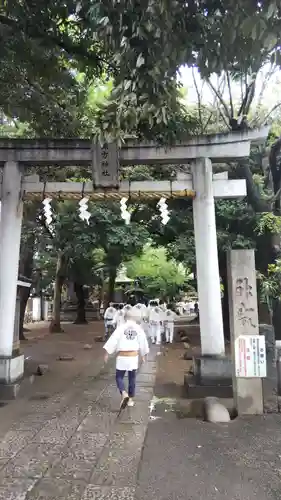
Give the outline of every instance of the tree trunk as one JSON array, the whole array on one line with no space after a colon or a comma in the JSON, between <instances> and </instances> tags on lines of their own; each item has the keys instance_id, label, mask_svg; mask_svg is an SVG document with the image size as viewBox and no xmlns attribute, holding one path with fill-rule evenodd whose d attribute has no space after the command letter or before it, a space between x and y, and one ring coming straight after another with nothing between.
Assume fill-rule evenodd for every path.
<instances>
[{"instance_id":1,"label":"tree trunk","mask_svg":"<svg viewBox=\"0 0 281 500\"><path fill-rule=\"evenodd\" d=\"M77 315L74 324L87 324L85 306L85 301L84 290L83 285L77 284L79 283L74 283L74 289L76 294L77 300Z\"/></svg>"},{"instance_id":2,"label":"tree trunk","mask_svg":"<svg viewBox=\"0 0 281 500\"><path fill-rule=\"evenodd\" d=\"M281 212L280 194L281 184L281 137L279 137L277 141L272 145L270 152L269 162L273 185L273 190L276 197L274 202L273 211L275 215L280 216ZM274 327L275 336L275 340L281 340L281 303L280 299L275 299L273 302L272 319L272 323ZM281 251L280 244L280 234L272 236L272 258L271 262L275 262L277 258L280 258Z\"/></svg>"},{"instance_id":3,"label":"tree trunk","mask_svg":"<svg viewBox=\"0 0 281 500\"><path fill-rule=\"evenodd\" d=\"M273 209L272 204L260 196L258 189L254 182L252 173L248 161L243 161L239 163L241 171L246 180L248 201L256 213L273 212L277 215L280 215L280 195L276 198ZM268 265L275 262L280 255L280 235L279 238L269 233L266 233L259 239L257 251L256 261L258 269L265 274L267 274ZM269 160L273 184L273 190L275 195L277 195L280 189L281 181L280 159L281 141L280 137L271 148ZM281 303L279 299L276 299L273 304L272 321L275 333L275 337L277 340L281 339Z\"/></svg>"},{"instance_id":4,"label":"tree trunk","mask_svg":"<svg viewBox=\"0 0 281 500\"><path fill-rule=\"evenodd\" d=\"M19 274L27 278L31 279L33 271L34 252L35 246L35 234L33 230L27 237L27 239L22 243L20 255L19 270ZM24 320L26 307L30 294L30 287L21 287L20 290L20 308L19 331L19 340L25 340L24 331Z\"/></svg>"},{"instance_id":5,"label":"tree trunk","mask_svg":"<svg viewBox=\"0 0 281 500\"><path fill-rule=\"evenodd\" d=\"M30 288L25 287L21 290L20 295L20 309L19 328L19 340L22 341L26 340L24 333L24 322L26 307L30 294Z\"/></svg>"},{"instance_id":6,"label":"tree trunk","mask_svg":"<svg viewBox=\"0 0 281 500\"><path fill-rule=\"evenodd\" d=\"M229 299L228 290L227 267L227 262L226 253L219 253L219 265L220 275L224 289L223 292L222 304L223 324L224 332L224 336L226 340L230 340L230 330L229 307Z\"/></svg>"},{"instance_id":7,"label":"tree trunk","mask_svg":"<svg viewBox=\"0 0 281 500\"><path fill-rule=\"evenodd\" d=\"M50 323L49 329L50 333L61 333L64 331L61 327L60 318L61 302L61 298L62 288L65 278L65 272L66 260L64 254L60 253L58 256L57 262L55 282L53 304L52 319Z\"/></svg>"},{"instance_id":8,"label":"tree trunk","mask_svg":"<svg viewBox=\"0 0 281 500\"><path fill-rule=\"evenodd\" d=\"M117 268L115 267L111 267L109 271L108 293L107 298L107 307L111 301L113 303L114 295L115 282L117 274Z\"/></svg>"}]
</instances>

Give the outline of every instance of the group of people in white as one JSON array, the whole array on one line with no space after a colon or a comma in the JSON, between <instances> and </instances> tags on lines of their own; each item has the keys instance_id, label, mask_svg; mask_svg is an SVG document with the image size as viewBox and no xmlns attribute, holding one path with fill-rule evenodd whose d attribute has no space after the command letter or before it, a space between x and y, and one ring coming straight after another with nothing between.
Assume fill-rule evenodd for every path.
<instances>
[{"instance_id":1,"label":"group of people in white","mask_svg":"<svg viewBox=\"0 0 281 500\"><path fill-rule=\"evenodd\" d=\"M134 311L139 319L138 322L146 334L153 344L161 344L162 338L164 337L167 343L172 343L174 336L174 324L176 316L176 313L172 310L170 305L166 306L166 304L159 304L156 302L151 301L147 307L144 303L139 303L133 306L129 304L124 305L120 304L115 305L111 304L109 305L104 314L105 334L105 338L108 338L116 328L125 323L126 313L130 310Z\"/></svg>"}]
</instances>

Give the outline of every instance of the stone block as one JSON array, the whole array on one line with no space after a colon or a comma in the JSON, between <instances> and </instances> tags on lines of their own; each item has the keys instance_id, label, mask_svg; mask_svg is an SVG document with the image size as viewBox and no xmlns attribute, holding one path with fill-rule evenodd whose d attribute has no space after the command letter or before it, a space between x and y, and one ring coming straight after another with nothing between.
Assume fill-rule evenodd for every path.
<instances>
[{"instance_id":1,"label":"stone block","mask_svg":"<svg viewBox=\"0 0 281 500\"><path fill-rule=\"evenodd\" d=\"M184 386L188 399L199 399L204 398L210 396L221 398L233 398L233 390L231 385L221 385L217 384L211 385L212 384L206 385L199 385L196 383L196 379L188 374L184 375Z\"/></svg>"},{"instance_id":2,"label":"stone block","mask_svg":"<svg viewBox=\"0 0 281 500\"><path fill-rule=\"evenodd\" d=\"M89 484L86 488L81 500L116 500L114 499L123 500L135 500L135 487L124 487L98 486Z\"/></svg>"},{"instance_id":3,"label":"stone block","mask_svg":"<svg viewBox=\"0 0 281 500\"><path fill-rule=\"evenodd\" d=\"M37 368L36 373L37 375L42 376L49 371L49 366L46 364L39 364Z\"/></svg>"},{"instance_id":4,"label":"stone block","mask_svg":"<svg viewBox=\"0 0 281 500\"><path fill-rule=\"evenodd\" d=\"M195 376L196 382L199 385L232 385L232 363L230 359L226 357L206 356L201 357L193 359L193 372Z\"/></svg>"},{"instance_id":5,"label":"stone block","mask_svg":"<svg viewBox=\"0 0 281 500\"><path fill-rule=\"evenodd\" d=\"M240 336L259 335L259 330L256 280L255 259L254 250L229 250L227 257L228 279L229 307L231 341L231 350L234 355L236 343ZM250 415L263 414L264 409L263 402L263 394L262 379L257 377L243 377L235 376L235 371L233 371L233 383L235 403L235 407L239 415Z\"/></svg>"},{"instance_id":6,"label":"stone block","mask_svg":"<svg viewBox=\"0 0 281 500\"><path fill-rule=\"evenodd\" d=\"M24 373L24 355L20 355L12 358L0 358L0 384L11 384L21 379Z\"/></svg>"},{"instance_id":7,"label":"stone block","mask_svg":"<svg viewBox=\"0 0 281 500\"><path fill-rule=\"evenodd\" d=\"M59 356L58 356L57 360L60 361L73 361L75 359L73 355L69 354L63 354Z\"/></svg>"},{"instance_id":8,"label":"stone block","mask_svg":"<svg viewBox=\"0 0 281 500\"><path fill-rule=\"evenodd\" d=\"M96 461L98 459L94 456L89 460L79 460L74 457L70 456L65 456L61 459L54 463L52 468L50 468L46 474L46 477L52 477L57 479L74 480L83 480L88 483Z\"/></svg>"},{"instance_id":9,"label":"stone block","mask_svg":"<svg viewBox=\"0 0 281 500\"><path fill-rule=\"evenodd\" d=\"M20 385L19 383L7 384L3 383L1 384L0 382L0 400L9 401L7 400L12 400L16 399L19 393L20 389Z\"/></svg>"},{"instance_id":10,"label":"stone block","mask_svg":"<svg viewBox=\"0 0 281 500\"><path fill-rule=\"evenodd\" d=\"M67 449L65 451L66 456L74 461L93 461L97 459L101 452L108 438L108 435L103 433L92 433L80 431L78 432L69 440Z\"/></svg>"},{"instance_id":11,"label":"stone block","mask_svg":"<svg viewBox=\"0 0 281 500\"><path fill-rule=\"evenodd\" d=\"M70 500L75 500L80 499L82 495L85 490L85 481L69 480L63 479L59 479L52 477L50 478L44 478L39 481L37 481L33 488L25 496L22 494L14 497L10 496L3 497L3 499L7 500L8 498L12 500L28 498L28 500L61 500L65 499ZM1 495L0 500L2 500Z\"/></svg>"},{"instance_id":12,"label":"stone block","mask_svg":"<svg viewBox=\"0 0 281 500\"><path fill-rule=\"evenodd\" d=\"M21 449L25 447L33 438L36 431L26 431L10 430L1 438L0 449L0 459L6 458L11 459L15 457Z\"/></svg>"},{"instance_id":13,"label":"stone block","mask_svg":"<svg viewBox=\"0 0 281 500\"><path fill-rule=\"evenodd\" d=\"M229 413L227 409L223 404L219 402L217 398L213 397L207 397L204 401L204 419L209 422L214 423L226 423L230 421L230 417Z\"/></svg>"},{"instance_id":14,"label":"stone block","mask_svg":"<svg viewBox=\"0 0 281 500\"><path fill-rule=\"evenodd\" d=\"M116 486L121 487L132 486L136 485L138 469L141 458L141 448L134 449L129 451L125 448L121 450L119 448L105 447L100 457L92 475L90 482L91 484L107 486Z\"/></svg>"},{"instance_id":15,"label":"stone block","mask_svg":"<svg viewBox=\"0 0 281 500\"><path fill-rule=\"evenodd\" d=\"M0 500L17 500L27 498L30 492L38 479L23 477L16 478L14 477L2 477L1 480L0 496Z\"/></svg>"},{"instance_id":16,"label":"stone block","mask_svg":"<svg viewBox=\"0 0 281 500\"><path fill-rule=\"evenodd\" d=\"M20 477L39 478L43 476L47 470L53 463L55 459L58 459L59 451L53 444L45 444L31 443L26 446L11 460L7 464L1 471L1 475L8 477Z\"/></svg>"}]
</instances>

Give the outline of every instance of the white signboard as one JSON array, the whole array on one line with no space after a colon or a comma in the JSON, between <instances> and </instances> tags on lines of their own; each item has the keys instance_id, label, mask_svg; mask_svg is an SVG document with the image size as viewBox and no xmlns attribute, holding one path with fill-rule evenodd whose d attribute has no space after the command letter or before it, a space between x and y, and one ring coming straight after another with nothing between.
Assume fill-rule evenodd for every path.
<instances>
[{"instance_id":1,"label":"white signboard","mask_svg":"<svg viewBox=\"0 0 281 500\"><path fill-rule=\"evenodd\" d=\"M256 378L254 377L262 378L267 376L266 371L266 357L265 336L259 335L240 335L235 342L235 371L236 377L245 378Z\"/></svg>"}]
</instances>

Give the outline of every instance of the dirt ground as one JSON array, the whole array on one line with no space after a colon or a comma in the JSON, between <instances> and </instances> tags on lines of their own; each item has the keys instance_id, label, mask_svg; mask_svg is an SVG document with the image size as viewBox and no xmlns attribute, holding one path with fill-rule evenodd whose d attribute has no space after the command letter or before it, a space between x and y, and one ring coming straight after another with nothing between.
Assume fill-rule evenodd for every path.
<instances>
[{"instance_id":1,"label":"dirt ground","mask_svg":"<svg viewBox=\"0 0 281 500\"><path fill-rule=\"evenodd\" d=\"M31 390L34 397L58 391L58 386L63 386L80 373L83 368L98 358L102 358L102 349L103 343L95 341L103 334L103 322L91 322L87 325L79 326L69 323L63 323L64 333L58 334L49 334L47 322L28 324L29 332L25 333L27 340L21 344L25 357L25 368L26 384L21 390L22 395ZM184 374L191 368L191 357L200 353L200 334L198 325L180 326L176 328L175 340L172 345L162 344L161 353L157 358L157 374L155 390L155 395L160 398L185 398L183 388ZM30 389L30 379L36 370L39 364L47 364L49 373L43 377L33 377L33 387ZM184 332L188 338L187 342L179 342L179 332ZM73 356L72 361L58 361L59 356ZM186 352L190 360L182 359Z\"/></svg>"},{"instance_id":2,"label":"dirt ground","mask_svg":"<svg viewBox=\"0 0 281 500\"><path fill-rule=\"evenodd\" d=\"M2 404L1 412L2 432L5 423L9 424L11 418L19 419L23 408L40 401L47 400L65 391L74 384L84 370L93 365L98 372L103 363L103 342L96 341L103 335L103 322L91 322L87 325L80 326L69 323L63 323L64 333L56 334L49 334L47 321L28 325L29 330L26 334L27 340L21 343L21 348L25 358L25 379L21 384L20 392L17 400ZM182 404L186 405L186 396L183 389L184 373L190 369L192 356L200 353L199 328L195 326L184 328L189 340L189 350L186 344L177 341L170 345L162 344L161 353L157 358L157 374L155 388L155 397L160 398L170 398L180 400ZM39 365L45 365L47 369L43 376L34 375ZM184 360L183 356L186 351L191 360ZM67 358L59 361L59 357Z\"/></svg>"},{"instance_id":3,"label":"dirt ground","mask_svg":"<svg viewBox=\"0 0 281 500\"><path fill-rule=\"evenodd\" d=\"M11 424L21 419L22 414L34 407L54 398L59 394L65 394L65 398L69 397L67 392L71 392L84 371L88 369L98 373L103 365L103 342L96 342L97 338L103 334L103 322L93 322L82 326L69 323L62 323L64 333L56 334L49 334L47 322L27 324L26 341L21 342L21 351L25 358L25 376L20 385L20 390L16 400L0 401L1 414L0 437ZM37 369L40 364L44 367L44 376L36 375ZM65 358L60 361L59 357Z\"/></svg>"},{"instance_id":4,"label":"dirt ground","mask_svg":"<svg viewBox=\"0 0 281 500\"><path fill-rule=\"evenodd\" d=\"M188 342L179 342L179 336L177 335L173 344L162 344L161 353L157 358L157 371L155 391L155 396L162 398L173 398L177 399L185 397L183 388L184 374L189 371L192 365L192 357L200 353L200 334L198 325L192 326L192 325L179 329L184 332L188 338ZM186 352L190 359L186 361L183 357Z\"/></svg>"}]
</instances>

